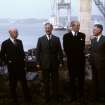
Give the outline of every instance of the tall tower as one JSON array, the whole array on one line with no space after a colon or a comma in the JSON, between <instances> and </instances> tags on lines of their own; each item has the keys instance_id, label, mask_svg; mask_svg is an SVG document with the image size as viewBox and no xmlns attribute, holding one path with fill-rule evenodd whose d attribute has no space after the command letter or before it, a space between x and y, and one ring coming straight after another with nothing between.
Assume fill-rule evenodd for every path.
<instances>
[{"instance_id":1,"label":"tall tower","mask_svg":"<svg viewBox=\"0 0 105 105\"><path fill-rule=\"evenodd\" d=\"M79 11L79 18L81 26L81 31L85 33L86 35L86 41L88 42L90 38L91 33L92 35L92 31L91 28L92 30L91 26L92 28L91 18L91 14L92 4L92 0L78 0L79 7L78 11L79 9L78 13Z\"/></svg>"},{"instance_id":2,"label":"tall tower","mask_svg":"<svg viewBox=\"0 0 105 105\"><path fill-rule=\"evenodd\" d=\"M71 11L70 13L71 7L71 0L56 0L56 4L55 2L56 6L56 13L57 21L57 25L62 26L67 26L68 24L69 21L70 23L70 17Z\"/></svg>"}]
</instances>

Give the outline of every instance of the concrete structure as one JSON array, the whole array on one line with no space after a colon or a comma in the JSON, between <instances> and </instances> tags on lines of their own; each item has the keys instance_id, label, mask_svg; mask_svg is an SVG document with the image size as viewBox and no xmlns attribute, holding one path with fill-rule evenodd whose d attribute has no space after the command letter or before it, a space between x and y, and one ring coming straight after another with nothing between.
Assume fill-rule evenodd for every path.
<instances>
[{"instance_id":1,"label":"concrete structure","mask_svg":"<svg viewBox=\"0 0 105 105\"><path fill-rule=\"evenodd\" d=\"M93 0L78 0L78 4L80 4L78 6L79 10L78 8L79 15L79 19L81 24L81 28L80 31L84 32L86 35L86 42L89 43L90 39L91 34L92 36L92 30L91 26L92 28L91 15L92 1Z\"/></svg>"}]
</instances>

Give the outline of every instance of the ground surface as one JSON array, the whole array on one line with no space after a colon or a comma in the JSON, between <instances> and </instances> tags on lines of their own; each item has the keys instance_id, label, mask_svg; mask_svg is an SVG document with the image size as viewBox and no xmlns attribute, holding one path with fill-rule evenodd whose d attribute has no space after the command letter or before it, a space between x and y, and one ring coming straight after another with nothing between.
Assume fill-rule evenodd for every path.
<instances>
[{"instance_id":1,"label":"ground surface","mask_svg":"<svg viewBox=\"0 0 105 105\"><path fill-rule=\"evenodd\" d=\"M18 94L19 101L19 105L28 105L26 104L31 105L79 105L83 104L78 101L71 103L70 102L70 98L69 94L70 90L69 83L67 76L67 71L65 71L65 72L61 70L59 73L60 75L59 87L60 93L60 97L59 102L57 102L53 100L49 101L51 102L45 103L43 95L44 94L43 89L43 83L41 82L41 78L40 74L39 76L36 80L30 81L28 81L28 86L29 84L30 91L32 95L32 103L25 103L23 100L23 95L21 90L21 86L18 84L17 92ZM1 74L0 79L0 105L12 105L12 100L10 96L8 82L8 76L4 75L3 77ZM85 83L85 98L84 96L85 101L84 105L105 105L105 103L103 102L94 102L92 101L93 95L93 89L94 91L92 84L92 80L86 80Z\"/></svg>"}]
</instances>

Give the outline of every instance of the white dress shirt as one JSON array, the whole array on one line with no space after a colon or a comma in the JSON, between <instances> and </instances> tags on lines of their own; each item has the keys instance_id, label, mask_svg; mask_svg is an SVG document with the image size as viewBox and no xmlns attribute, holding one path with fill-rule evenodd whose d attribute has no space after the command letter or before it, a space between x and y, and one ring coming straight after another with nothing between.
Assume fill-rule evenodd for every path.
<instances>
[{"instance_id":1,"label":"white dress shirt","mask_svg":"<svg viewBox=\"0 0 105 105\"><path fill-rule=\"evenodd\" d=\"M71 31L73 35L74 37L76 35L77 37L77 32L74 32L73 30ZM76 34L75 35L75 33L76 33Z\"/></svg>"},{"instance_id":2,"label":"white dress shirt","mask_svg":"<svg viewBox=\"0 0 105 105\"><path fill-rule=\"evenodd\" d=\"M48 35L46 34L47 39L50 40L52 36L53 35Z\"/></svg>"},{"instance_id":3,"label":"white dress shirt","mask_svg":"<svg viewBox=\"0 0 105 105\"><path fill-rule=\"evenodd\" d=\"M95 38L97 38L97 42L99 42L100 38L101 38L102 34L99 35Z\"/></svg>"},{"instance_id":4,"label":"white dress shirt","mask_svg":"<svg viewBox=\"0 0 105 105\"><path fill-rule=\"evenodd\" d=\"M15 40L14 42L15 38L14 40L11 36L10 39L13 44L16 44Z\"/></svg>"}]
</instances>

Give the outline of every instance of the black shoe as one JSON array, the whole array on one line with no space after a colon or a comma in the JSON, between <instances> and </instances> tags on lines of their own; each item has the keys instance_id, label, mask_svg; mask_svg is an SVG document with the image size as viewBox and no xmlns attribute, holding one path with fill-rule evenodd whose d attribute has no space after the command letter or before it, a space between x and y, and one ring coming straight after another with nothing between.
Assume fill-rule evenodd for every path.
<instances>
[{"instance_id":1,"label":"black shoe","mask_svg":"<svg viewBox=\"0 0 105 105\"><path fill-rule=\"evenodd\" d=\"M19 105L19 104L17 100L13 100L11 104L12 105Z\"/></svg>"},{"instance_id":2,"label":"black shoe","mask_svg":"<svg viewBox=\"0 0 105 105\"><path fill-rule=\"evenodd\" d=\"M16 98L14 98L12 102L14 103L18 103L18 99Z\"/></svg>"},{"instance_id":3,"label":"black shoe","mask_svg":"<svg viewBox=\"0 0 105 105\"><path fill-rule=\"evenodd\" d=\"M85 99L83 98L79 98L78 101L80 104L81 105L86 105L87 103Z\"/></svg>"},{"instance_id":4,"label":"black shoe","mask_svg":"<svg viewBox=\"0 0 105 105\"><path fill-rule=\"evenodd\" d=\"M49 103L51 100L51 98L46 98L45 101L45 103Z\"/></svg>"},{"instance_id":5,"label":"black shoe","mask_svg":"<svg viewBox=\"0 0 105 105\"><path fill-rule=\"evenodd\" d=\"M32 97L31 96L29 97L25 97L24 100L26 103L31 103L32 101Z\"/></svg>"},{"instance_id":6,"label":"black shoe","mask_svg":"<svg viewBox=\"0 0 105 105\"><path fill-rule=\"evenodd\" d=\"M76 97L72 97L70 100L70 103L77 101L77 98Z\"/></svg>"}]
</instances>

